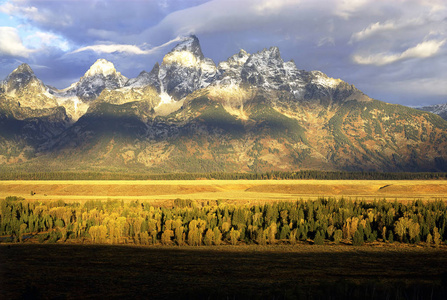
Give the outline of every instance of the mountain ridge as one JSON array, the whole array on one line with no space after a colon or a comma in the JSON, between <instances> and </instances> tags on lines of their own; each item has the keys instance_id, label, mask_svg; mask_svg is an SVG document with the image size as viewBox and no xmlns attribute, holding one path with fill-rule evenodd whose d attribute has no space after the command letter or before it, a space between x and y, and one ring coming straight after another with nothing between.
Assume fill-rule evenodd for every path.
<instances>
[{"instance_id":1,"label":"mountain ridge","mask_svg":"<svg viewBox=\"0 0 447 300\"><path fill-rule=\"evenodd\" d=\"M37 103L32 109L17 105L24 100L5 92L5 79L0 95L0 130L0 163L15 168L31 168L44 165L52 170L67 169L97 170L102 169L143 170L149 172L262 172L276 170L282 171L315 169L319 170L378 171L447 171L447 122L433 114L372 99L352 85L338 79L331 78L319 71L300 71L293 61L284 62L276 46L251 54L243 50L217 65L203 54L197 37L191 36L186 38L165 55L161 64L156 63L150 72L143 71L135 78L128 79L119 73L111 62L99 58L78 82L63 90L57 90L42 84L38 93L26 85L18 90L27 91L27 100ZM40 93L46 95L47 107L37 105ZM24 65L22 71L30 73Z\"/></svg>"}]
</instances>

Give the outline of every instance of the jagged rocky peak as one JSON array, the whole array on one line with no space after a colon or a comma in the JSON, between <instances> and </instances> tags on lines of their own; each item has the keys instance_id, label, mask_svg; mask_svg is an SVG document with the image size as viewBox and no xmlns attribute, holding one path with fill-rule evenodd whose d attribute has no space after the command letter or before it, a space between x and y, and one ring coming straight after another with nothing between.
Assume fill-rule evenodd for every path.
<instances>
[{"instance_id":1,"label":"jagged rocky peak","mask_svg":"<svg viewBox=\"0 0 447 300\"><path fill-rule=\"evenodd\" d=\"M242 81L254 86L261 87L265 89L283 89L283 86L288 84L292 79L287 77L287 73L284 67L284 62L280 55L279 49L276 47L271 47L269 50L265 49L249 56L242 69L241 74Z\"/></svg>"},{"instance_id":2,"label":"jagged rocky peak","mask_svg":"<svg viewBox=\"0 0 447 300\"><path fill-rule=\"evenodd\" d=\"M191 36L185 38L182 42L175 46L172 50L172 52L181 52L185 51L193 53L195 56L201 58L199 59L204 59L204 56L202 52L200 44L198 39L195 35L191 35Z\"/></svg>"},{"instance_id":3,"label":"jagged rocky peak","mask_svg":"<svg viewBox=\"0 0 447 300\"><path fill-rule=\"evenodd\" d=\"M219 63L218 68L220 69L227 70L231 68L239 68L243 66L246 62L250 56L251 55L244 50L242 49L238 52L240 53L235 54L229 58L225 61Z\"/></svg>"},{"instance_id":4,"label":"jagged rocky peak","mask_svg":"<svg viewBox=\"0 0 447 300\"><path fill-rule=\"evenodd\" d=\"M269 49L263 49L262 51L255 53L249 57L246 63L246 66L253 66L257 67L271 65L280 66L285 63L284 62L281 57L278 47L272 47Z\"/></svg>"},{"instance_id":5,"label":"jagged rocky peak","mask_svg":"<svg viewBox=\"0 0 447 300\"><path fill-rule=\"evenodd\" d=\"M47 88L36 76L33 71L27 63L23 63L7 76L7 78L3 81L2 88L3 91L11 96L24 96L26 93L28 97L32 94L46 94Z\"/></svg>"},{"instance_id":6,"label":"jagged rocky peak","mask_svg":"<svg viewBox=\"0 0 447 300\"><path fill-rule=\"evenodd\" d=\"M163 59L163 65L177 64L186 67L197 67L205 58L202 52L200 44L198 38L193 35L188 37L187 37L180 43L173 48Z\"/></svg>"},{"instance_id":7,"label":"jagged rocky peak","mask_svg":"<svg viewBox=\"0 0 447 300\"><path fill-rule=\"evenodd\" d=\"M142 71L136 78L129 79L125 86L127 87L134 88L141 88L149 86L153 86L157 91L159 94L160 92L159 71L160 67L158 63L156 63L152 69L151 72Z\"/></svg>"},{"instance_id":8,"label":"jagged rocky peak","mask_svg":"<svg viewBox=\"0 0 447 300\"><path fill-rule=\"evenodd\" d=\"M240 53L235 54L229 58L225 61L219 63L218 68L220 75L219 81L215 85L238 85L242 81L241 76L241 71L244 65L250 56L251 55L242 49L238 52Z\"/></svg>"},{"instance_id":9,"label":"jagged rocky peak","mask_svg":"<svg viewBox=\"0 0 447 300\"><path fill-rule=\"evenodd\" d=\"M246 62L250 55L250 54L243 49L241 49L238 53L232 56L229 60L230 61L237 63L238 65L243 64Z\"/></svg>"},{"instance_id":10,"label":"jagged rocky peak","mask_svg":"<svg viewBox=\"0 0 447 300\"><path fill-rule=\"evenodd\" d=\"M24 63L23 63L17 67L11 74L18 73L34 75L34 73L30 66L28 64Z\"/></svg>"},{"instance_id":11,"label":"jagged rocky peak","mask_svg":"<svg viewBox=\"0 0 447 300\"><path fill-rule=\"evenodd\" d=\"M36 110L55 107L57 106L57 102L53 98L53 97L48 91L49 88L40 80L36 76L30 66L24 63L22 64L13 71L7 77L1 84L0 90L10 97L17 100L20 107L27 107Z\"/></svg>"},{"instance_id":12,"label":"jagged rocky peak","mask_svg":"<svg viewBox=\"0 0 447 300\"><path fill-rule=\"evenodd\" d=\"M137 77L129 79L127 82L125 86L132 87L143 87L147 85L149 81L149 73L143 70L140 73Z\"/></svg>"},{"instance_id":13,"label":"jagged rocky peak","mask_svg":"<svg viewBox=\"0 0 447 300\"><path fill-rule=\"evenodd\" d=\"M24 63L23 63L9 74L5 80L4 82L5 88L5 92L11 92L14 90L18 90L25 87L31 82L35 80L38 81L38 80L33 71L28 64Z\"/></svg>"},{"instance_id":14,"label":"jagged rocky peak","mask_svg":"<svg viewBox=\"0 0 447 300\"><path fill-rule=\"evenodd\" d=\"M160 93L165 96L171 97L175 100L179 100L199 89L204 88L211 84L218 76L218 71L214 62L210 58L205 58L201 50L199 42L196 36L189 36L173 48L171 52L164 56L163 61L158 70L158 81L160 89ZM153 72L157 72L157 68L154 68ZM157 87L155 83L153 85Z\"/></svg>"}]
</instances>

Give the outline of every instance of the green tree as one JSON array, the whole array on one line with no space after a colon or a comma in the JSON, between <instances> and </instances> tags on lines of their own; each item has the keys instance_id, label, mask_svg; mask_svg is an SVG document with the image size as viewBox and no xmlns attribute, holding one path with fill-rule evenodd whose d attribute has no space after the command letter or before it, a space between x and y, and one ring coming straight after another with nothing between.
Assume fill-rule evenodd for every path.
<instances>
[{"instance_id":1,"label":"green tree","mask_svg":"<svg viewBox=\"0 0 447 300\"><path fill-rule=\"evenodd\" d=\"M22 242L23 240L23 234L26 232L27 224L23 223L19 226L19 242Z\"/></svg>"},{"instance_id":2,"label":"green tree","mask_svg":"<svg viewBox=\"0 0 447 300\"><path fill-rule=\"evenodd\" d=\"M290 232L290 227L287 225L283 225L281 229L280 236L280 240L284 240L289 238Z\"/></svg>"},{"instance_id":3,"label":"green tree","mask_svg":"<svg viewBox=\"0 0 447 300\"><path fill-rule=\"evenodd\" d=\"M441 236L437 227L434 227L433 232L433 241L436 247L440 247L439 246L441 242Z\"/></svg>"},{"instance_id":4,"label":"green tree","mask_svg":"<svg viewBox=\"0 0 447 300\"><path fill-rule=\"evenodd\" d=\"M388 235L387 240L389 243L393 243L394 241L394 235L392 230L388 230Z\"/></svg>"},{"instance_id":5,"label":"green tree","mask_svg":"<svg viewBox=\"0 0 447 300\"><path fill-rule=\"evenodd\" d=\"M314 244L319 245L323 245L324 243L324 238L323 233L322 235L320 231L317 231L317 232L314 239Z\"/></svg>"},{"instance_id":6,"label":"green tree","mask_svg":"<svg viewBox=\"0 0 447 300\"><path fill-rule=\"evenodd\" d=\"M364 236L363 238L364 234L359 230L357 230L354 234L353 241L353 245L356 246L360 246L364 244Z\"/></svg>"},{"instance_id":7,"label":"green tree","mask_svg":"<svg viewBox=\"0 0 447 300\"><path fill-rule=\"evenodd\" d=\"M431 245L433 241L432 235L429 233L426 237L426 244L427 246L431 246Z\"/></svg>"},{"instance_id":8,"label":"green tree","mask_svg":"<svg viewBox=\"0 0 447 300\"><path fill-rule=\"evenodd\" d=\"M339 244L342 239L343 234L342 230L338 229L334 232L334 240L335 244Z\"/></svg>"}]
</instances>

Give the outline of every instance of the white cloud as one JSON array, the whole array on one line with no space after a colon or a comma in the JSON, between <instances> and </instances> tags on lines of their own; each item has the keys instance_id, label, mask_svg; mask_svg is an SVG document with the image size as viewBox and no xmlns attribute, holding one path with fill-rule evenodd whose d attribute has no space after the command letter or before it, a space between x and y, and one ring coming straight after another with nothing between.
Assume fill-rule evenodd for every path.
<instances>
[{"instance_id":1,"label":"white cloud","mask_svg":"<svg viewBox=\"0 0 447 300\"><path fill-rule=\"evenodd\" d=\"M264 0L262 1L258 1L255 5L254 7L257 12L264 15L265 14L270 14L277 13L291 6L295 6L302 2L301 0Z\"/></svg>"},{"instance_id":2,"label":"white cloud","mask_svg":"<svg viewBox=\"0 0 447 300\"><path fill-rule=\"evenodd\" d=\"M341 1L336 1L335 8L335 15L347 20L348 19L358 10L366 5L371 1L368 0L339 0Z\"/></svg>"},{"instance_id":3,"label":"white cloud","mask_svg":"<svg viewBox=\"0 0 447 300\"><path fill-rule=\"evenodd\" d=\"M42 44L49 45L55 40L59 39L58 38L56 35L46 32L40 32L40 31L36 33L35 36L41 40Z\"/></svg>"},{"instance_id":4,"label":"white cloud","mask_svg":"<svg viewBox=\"0 0 447 300\"><path fill-rule=\"evenodd\" d=\"M183 38L178 37L169 41L159 46L154 47L150 49L144 50L139 47L134 45L120 44L104 44L94 45L83 47L73 51L68 54L73 54L82 52L87 51L92 51L98 53L108 53L106 54L115 53L124 53L134 55L146 55L151 54L168 45L179 41Z\"/></svg>"},{"instance_id":5,"label":"white cloud","mask_svg":"<svg viewBox=\"0 0 447 300\"><path fill-rule=\"evenodd\" d=\"M27 36L24 40L26 46L36 49L43 50L49 47L55 47L60 49L63 51L69 51L69 45L68 41L57 35L47 32L38 31L34 33Z\"/></svg>"},{"instance_id":6,"label":"white cloud","mask_svg":"<svg viewBox=\"0 0 447 300\"><path fill-rule=\"evenodd\" d=\"M32 53L36 50L26 48L23 43L20 37L16 28L10 27L0 27L0 55L3 55L17 57L28 57Z\"/></svg>"},{"instance_id":7,"label":"white cloud","mask_svg":"<svg viewBox=\"0 0 447 300\"><path fill-rule=\"evenodd\" d=\"M27 6L26 2L18 0L4 3L0 7L0 12L4 13L11 16L24 18L26 20L30 20L42 24L49 24L49 23L60 26L65 26L70 25L71 21L71 17L65 14L63 16L59 15L56 19L51 11L40 10L34 6Z\"/></svg>"},{"instance_id":8,"label":"white cloud","mask_svg":"<svg viewBox=\"0 0 447 300\"><path fill-rule=\"evenodd\" d=\"M370 36L371 36L376 33L379 32L387 31L396 29L396 25L395 22L389 21L390 22L382 23L378 22L371 24L365 29L359 32L354 33L351 38L350 42L363 40Z\"/></svg>"},{"instance_id":9,"label":"white cloud","mask_svg":"<svg viewBox=\"0 0 447 300\"><path fill-rule=\"evenodd\" d=\"M51 66L64 66L64 72L50 74L54 85L59 86L58 81L67 81L64 76L76 77L85 73L85 67L91 64L92 56L105 57L111 56L121 70L133 76L162 58L168 50L166 46L179 40L177 36L196 34L201 42L204 54L217 62L227 59L241 48L253 53L265 47L278 46L284 59L295 59L299 68L308 70L318 69L334 77L345 78L354 84L370 81L373 76L378 82L368 92L374 95L384 81L384 74L391 74L385 81L394 82L411 77L425 78L431 76L446 80L447 26L447 0L232 0L134 0L130 1L116 0L70 0L64 1L0 0L0 12L7 13L12 23L4 26L16 27L23 42L18 37L15 44L20 51L8 51L31 57L33 61ZM13 47L3 39L0 42L1 53L7 52L2 48ZM428 87L421 83L420 88ZM370 65L383 66L371 68ZM62 53L78 53L68 55Z\"/></svg>"},{"instance_id":10,"label":"white cloud","mask_svg":"<svg viewBox=\"0 0 447 300\"><path fill-rule=\"evenodd\" d=\"M425 17L417 17L415 18L406 18L395 20L388 20L384 22L378 22L370 24L367 28L353 34L352 34L351 38L350 43L365 40L373 36L385 33L392 32L396 34L400 31L407 29L419 28L423 26L428 26L433 29L438 28L440 21L436 22ZM431 22L435 25L430 26Z\"/></svg>"},{"instance_id":11,"label":"white cloud","mask_svg":"<svg viewBox=\"0 0 447 300\"><path fill-rule=\"evenodd\" d=\"M316 23L316 17L312 18L310 12L315 4L310 0L230 0L213 0L197 6L175 11L169 14L155 26L149 28L140 36L159 37L161 33L171 35L185 35L192 34L201 35L218 33L222 34L235 33L240 33L249 30L269 34L273 33L277 36L284 33L304 30L306 21L310 18L312 23ZM328 6L322 5L323 10L329 10ZM326 2L331 0L323 0Z\"/></svg>"},{"instance_id":12,"label":"white cloud","mask_svg":"<svg viewBox=\"0 0 447 300\"><path fill-rule=\"evenodd\" d=\"M355 55L352 57L354 62L358 64L371 65L375 65L379 66L388 64L405 59L414 58L427 58L436 55L440 51L441 47L445 44L446 40L431 40L420 43L414 47L410 48L399 54L381 53L370 55L365 56L359 55Z\"/></svg>"},{"instance_id":13,"label":"white cloud","mask_svg":"<svg viewBox=\"0 0 447 300\"><path fill-rule=\"evenodd\" d=\"M101 44L103 45L95 45L83 47L71 52L71 54L77 53L85 51L93 51L97 53L117 53L115 52L124 53L138 55L147 54L147 52L134 45L117 44L113 44L109 45Z\"/></svg>"},{"instance_id":14,"label":"white cloud","mask_svg":"<svg viewBox=\"0 0 447 300\"><path fill-rule=\"evenodd\" d=\"M7 2L0 6L0 12L13 16L15 16L19 15L24 17L27 19L29 19L37 21L43 21L43 17L39 12L37 8L32 6L24 7L20 7L20 4L16 5L10 2Z\"/></svg>"}]
</instances>

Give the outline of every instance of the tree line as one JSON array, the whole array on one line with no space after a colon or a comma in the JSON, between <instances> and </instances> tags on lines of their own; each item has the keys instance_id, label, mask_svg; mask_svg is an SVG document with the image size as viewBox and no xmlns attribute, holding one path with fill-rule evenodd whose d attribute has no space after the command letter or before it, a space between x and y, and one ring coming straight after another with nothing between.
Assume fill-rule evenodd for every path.
<instances>
[{"instance_id":1,"label":"tree line","mask_svg":"<svg viewBox=\"0 0 447 300\"><path fill-rule=\"evenodd\" d=\"M9 171L1 172L0 168L0 180L197 180L204 179L213 180L238 180L242 179L249 180L270 180L293 179L338 180L420 180L447 179L447 173L437 172L359 172L337 171L323 171L305 170L293 172L283 171L274 171L262 173L222 173L218 172L214 173L170 173L162 174L121 172L93 172L71 171L49 172L13 172Z\"/></svg>"},{"instance_id":2,"label":"tree line","mask_svg":"<svg viewBox=\"0 0 447 300\"><path fill-rule=\"evenodd\" d=\"M116 200L100 201L88 201L84 203L66 203L60 200L47 202L28 201L17 197L8 197L0 202L0 235L3 241L13 241L20 242L31 236L37 237L40 242L63 242L69 239L78 240L94 243L108 243L112 244L129 243L149 245L159 244L168 245L183 245L258 244L262 245L281 243L294 244L298 242L319 244L342 243L357 245L374 241L384 242L421 243L438 246L447 240L447 209L445 203L441 201L428 202L416 201L407 204L382 200L370 202L344 199L323 198L313 201L304 201L280 202L251 205L236 205L217 202L213 201L199 204L190 200L175 200L171 207L154 207L147 203L137 201L125 202Z\"/></svg>"}]
</instances>

